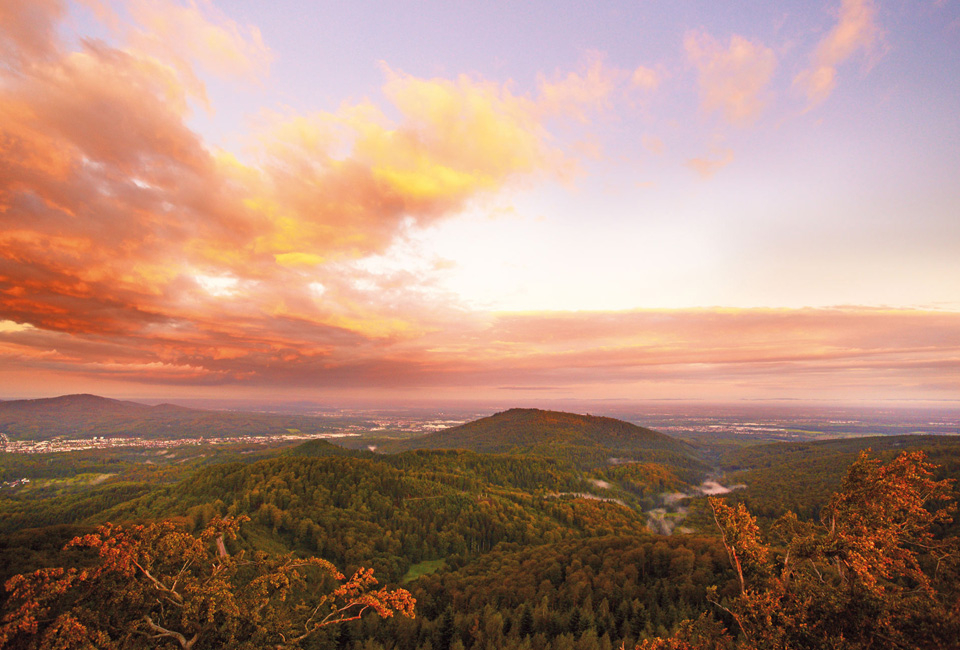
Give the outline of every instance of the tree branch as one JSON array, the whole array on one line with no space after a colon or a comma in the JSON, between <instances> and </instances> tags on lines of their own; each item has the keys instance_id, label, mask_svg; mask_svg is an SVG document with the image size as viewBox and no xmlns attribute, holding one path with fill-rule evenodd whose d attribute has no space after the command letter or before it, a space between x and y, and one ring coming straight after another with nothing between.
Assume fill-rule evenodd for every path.
<instances>
[{"instance_id":1,"label":"tree branch","mask_svg":"<svg viewBox=\"0 0 960 650\"><path fill-rule=\"evenodd\" d=\"M171 638L177 641L183 650L192 650L192 649L199 637L200 633L195 634L189 641L184 635L176 631L167 629L155 623L149 615L145 615L144 619L150 628L157 633L153 638Z\"/></svg>"},{"instance_id":2,"label":"tree branch","mask_svg":"<svg viewBox=\"0 0 960 650\"><path fill-rule=\"evenodd\" d=\"M748 633L746 628L738 615L728 608L715 601L708 598L707 601L728 613L735 621L746 639L750 642L750 636Z\"/></svg>"},{"instance_id":3,"label":"tree branch","mask_svg":"<svg viewBox=\"0 0 960 650\"><path fill-rule=\"evenodd\" d=\"M183 597L175 590L167 587L158 580L147 570L134 559L132 562L157 589L171 597L175 604L182 606L183 602Z\"/></svg>"}]
</instances>

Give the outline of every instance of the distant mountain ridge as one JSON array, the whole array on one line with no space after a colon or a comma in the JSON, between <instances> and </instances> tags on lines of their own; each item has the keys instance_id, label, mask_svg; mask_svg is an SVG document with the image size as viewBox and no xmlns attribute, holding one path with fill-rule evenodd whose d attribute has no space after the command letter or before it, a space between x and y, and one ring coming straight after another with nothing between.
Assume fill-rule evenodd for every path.
<instances>
[{"instance_id":1,"label":"distant mountain ridge","mask_svg":"<svg viewBox=\"0 0 960 650\"><path fill-rule=\"evenodd\" d=\"M674 460L695 457L695 448L684 442L662 433L614 418L535 409L514 408L488 417L403 442L400 446L403 450L422 449L464 449L482 453L502 453L527 454L561 458L586 465L607 463L612 458L655 460Z\"/></svg>"},{"instance_id":2,"label":"distant mountain ridge","mask_svg":"<svg viewBox=\"0 0 960 650\"><path fill-rule=\"evenodd\" d=\"M42 440L54 438L133 437L144 439L159 439L284 434L296 430L308 433L326 432L334 429L324 417L310 416L199 410L166 403L152 406L130 401L117 400L90 394L75 394L49 398L0 401L0 432L15 440Z\"/></svg>"},{"instance_id":3,"label":"distant mountain ridge","mask_svg":"<svg viewBox=\"0 0 960 650\"><path fill-rule=\"evenodd\" d=\"M687 443L656 431L614 418L534 409L515 408L458 426L406 440L392 440L380 447L381 452L446 449L471 451L476 453L525 455L556 459L584 469L606 465L613 460L658 462L679 469L704 470L695 448ZM12 440L87 439L97 437L135 438L140 440L238 437L260 435L288 435L293 432L310 434L340 431L342 422L316 416L224 411L207 411L166 404L153 406L87 394L76 394L50 398L0 402L0 431ZM365 445L367 439L360 439L346 446ZM332 450L317 448L319 455L329 455Z\"/></svg>"},{"instance_id":4,"label":"distant mountain ridge","mask_svg":"<svg viewBox=\"0 0 960 650\"><path fill-rule=\"evenodd\" d=\"M42 413L54 409L63 414L87 413L96 412L100 414L109 413L128 413L141 412L154 408L137 402L118 400L85 393L83 394L72 394L49 398L14 400L0 402L0 415L11 413L29 414L34 413Z\"/></svg>"}]
</instances>

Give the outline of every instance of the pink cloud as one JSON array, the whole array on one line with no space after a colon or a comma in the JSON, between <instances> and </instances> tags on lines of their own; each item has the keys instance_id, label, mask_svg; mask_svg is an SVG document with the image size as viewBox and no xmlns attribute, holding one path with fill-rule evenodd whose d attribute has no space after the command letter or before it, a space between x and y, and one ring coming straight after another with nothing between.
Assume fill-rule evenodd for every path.
<instances>
[{"instance_id":1,"label":"pink cloud","mask_svg":"<svg viewBox=\"0 0 960 650\"><path fill-rule=\"evenodd\" d=\"M685 161L685 165L697 172L704 179L709 179L719 170L733 162L734 158L734 154L731 149L723 148L714 148L713 153L717 156L713 158L699 157Z\"/></svg>"},{"instance_id":2,"label":"pink cloud","mask_svg":"<svg viewBox=\"0 0 960 650\"><path fill-rule=\"evenodd\" d=\"M610 96L619 84L624 75L623 71L605 66L601 57L595 56L583 72L571 71L553 81L549 81L542 75L538 82L539 97L538 102L541 109L548 114L560 114L572 116L586 122L586 110L604 110L609 104Z\"/></svg>"},{"instance_id":3,"label":"pink cloud","mask_svg":"<svg viewBox=\"0 0 960 650\"><path fill-rule=\"evenodd\" d=\"M588 58L586 65L579 70L555 74L552 80L542 75L538 79L538 92L534 101L540 112L547 117L555 115L570 117L586 123L591 115L611 109L615 99L634 89L647 93L655 92L661 80L661 74L652 68L640 66L631 71L607 64L602 55L594 54Z\"/></svg>"},{"instance_id":4,"label":"pink cloud","mask_svg":"<svg viewBox=\"0 0 960 650\"><path fill-rule=\"evenodd\" d=\"M139 26L129 34L131 43L138 49L180 62L187 66L197 64L221 76L254 81L263 79L267 74L273 55L262 39L259 29L255 26L242 26L224 16L206 1L200 5L192 2L186 6L165 0L134 0L128 7Z\"/></svg>"},{"instance_id":5,"label":"pink cloud","mask_svg":"<svg viewBox=\"0 0 960 650\"><path fill-rule=\"evenodd\" d=\"M838 15L837 23L818 45L811 58L809 66L795 77L794 84L801 88L811 106L818 104L825 100L836 86L837 67L858 51L870 51L880 37L880 30L875 21L876 10L872 0L842 0Z\"/></svg>"},{"instance_id":6,"label":"pink cloud","mask_svg":"<svg viewBox=\"0 0 960 650\"><path fill-rule=\"evenodd\" d=\"M665 148L664 144L661 138L650 135L643 135L642 142L643 146L650 152L656 155L659 155L663 153Z\"/></svg>"},{"instance_id":7,"label":"pink cloud","mask_svg":"<svg viewBox=\"0 0 960 650\"><path fill-rule=\"evenodd\" d=\"M191 99L201 93L193 64L256 76L265 54L253 32L221 20L194 4L170 15L166 29L211 37L212 51L235 51L221 61L180 43L165 49L138 43L88 42L71 51L55 37L60 4L37 2L35 15L6 2L1 7L23 31L14 35L3 25L10 65L0 76L0 367L67 383L127 381L168 386L273 386L339 389L441 387L553 386L560 390L586 385L623 392L656 380L673 389L733 379L778 392L807 377L831 374L893 392L898 385L950 386L959 349L957 314L857 310L699 311L500 315L468 311L412 270L366 270L357 260L387 251L411 226L431 224L456 214L484 195L536 177L564 178L573 163L551 138L548 118L604 111L610 96L637 82L636 74L593 61L584 69L544 81L535 96L477 77L423 79L388 69L384 90L387 109L362 101L329 113L266 115L245 160L212 149L186 125ZM702 68L705 109L722 111L732 121L755 119L771 61L764 47L734 38L726 49L704 35L693 35L693 56ZM732 151L688 163L705 176L732 160ZM749 52L760 57L757 69L747 61Z\"/></svg>"},{"instance_id":8,"label":"pink cloud","mask_svg":"<svg viewBox=\"0 0 960 650\"><path fill-rule=\"evenodd\" d=\"M698 69L702 110L706 112L720 111L728 122L740 127L752 122L759 116L766 104L765 91L772 77L777 64L776 54L771 49L758 42L753 42L737 35L731 37L729 46L725 47L704 31L687 33L684 44L688 58Z\"/></svg>"},{"instance_id":9,"label":"pink cloud","mask_svg":"<svg viewBox=\"0 0 960 650\"><path fill-rule=\"evenodd\" d=\"M487 315L439 313L438 328L412 337L370 338L286 314L266 318L239 314L235 320L195 321L193 327L164 327L106 338L15 327L0 328L0 359L28 371L147 383L307 388L400 390L429 387L461 390L461 397L476 396L500 386L529 387L548 386L586 396L623 395L642 386L654 387L658 394L703 398L776 396L831 398L836 396L941 397L956 389L960 355L960 313L845 308L792 310L669 310L590 313L579 312Z\"/></svg>"},{"instance_id":10,"label":"pink cloud","mask_svg":"<svg viewBox=\"0 0 960 650\"><path fill-rule=\"evenodd\" d=\"M22 65L35 61L48 59L56 54L55 30L58 23L65 13L65 4L59 0L0 0L0 57L8 61L16 61Z\"/></svg>"},{"instance_id":11,"label":"pink cloud","mask_svg":"<svg viewBox=\"0 0 960 650\"><path fill-rule=\"evenodd\" d=\"M660 83L661 79L661 75L656 71L650 68L643 66L639 66L631 73L631 81L633 85L643 90L648 91L656 90Z\"/></svg>"}]
</instances>

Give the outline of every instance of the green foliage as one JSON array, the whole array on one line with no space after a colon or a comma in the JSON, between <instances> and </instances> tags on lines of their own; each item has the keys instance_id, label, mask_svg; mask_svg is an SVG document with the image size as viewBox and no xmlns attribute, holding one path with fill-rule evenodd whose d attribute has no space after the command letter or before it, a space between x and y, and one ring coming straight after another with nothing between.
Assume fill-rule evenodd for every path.
<instances>
[{"instance_id":1,"label":"green foliage","mask_svg":"<svg viewBox=\"0 0 960 650\"><path fill-rule=\"evenodd\" d=\"M359 450L349 449L335 445L326 440L320 439L315 439L300 444L285 452L284 455L296 456L319 457L347 457L370 458L376 457L374 453L367 450Z\"/></svg>"},{"instance_id":2,"label":"green foliage","mask_svg":"<svg viewBox=\"0 0 960 650\"><path fill-rule=\"evenodd\" d=\"M160 449L149 447L124 447L30 454L0 452L0 480L11 481L28 478L34 483L28 491L35 492L37 488L59 480L74 479L87 475L107 475L113 480L158 484L175 482L193 473L198 467L229 462L249 463L283 454L290 443L271 446L259 444L232 443L228 444L189 444ZM0 488L0 494L6 495L23 493L23 488Z\"/></svg>"},{"instance_id":3,"label":"green foliage","mask_svg":"<svg viewBox=\"0 0 960 650\"><path fill-rule=\"evenodd\" d=\"M69 491L44 499L0 498L0 532L13 532L33 527L76 523L116 505L149 493L153 488L149 485L138 483L114 483L83 491Z\"/></svg>"},{"instance_id":4,"label":"green foliage","mask_svg":"<svg viewBox=\"0 0 960 650\"><path fill-rule=\"evenodd\" d=\"M430 574L435 572L444 566L444 560L426 560L411 566L401 580L404 584L410 582L422 576Z\"/></svg>"},{"instance_id":5,"label":"green foliage","mask_svg":"<svg viewBox=\"0 0 960 650\"><path fill-rule=\"evenodd\" d=\"M736 589L723 547L715 538L693 537L662 538L649 535L622 535L569 540L531 547L506 544L458 568L452 567L420 578L409 587L417 600L417 620L370 621L363 633L370 638L383 641L385 647L423 647L429 640L432 648L451 647L458 638L465 647L525 648L606 647L632 646L635 641L671 629L710 606L706 601L708 586L720 583L732 594Z\"/></svg>"},{"instance_id":6,"label":"green foliage","mask_svg":"<svg viewBox=\"0 0 960 650\"><path fill-rule=\"evenodd\" d=\"M190 513L198 527L215 515L246 515L252 519L249 534L269 535L288 548L323 556L344 567L366 564L391 580L399 580L413 563L453 556L471 556L488 551L503 542L535 544L571 537L645 529L645 518L634 510L615 504L552 496L557 492L584 488L583 481L554 461L537 459L523 460L508 456L482 456L466 452L417 452L374 460L344 457L280 458L247 465L225 464L203 469L176 486L162 489L104 513L111 519L164 518Z\"/></svg>"},{"instance_id":7,"label":"green foliage","mask_svg":"<svg viewBox=\"0 0 960 650\"><path fill-rule=\"evenodd\" d=\"M594 471L591 476L610 484L616 490L617 496L629 500L637 500L644 509L652 509L662 505L662 494L683 492L689 489L691 483L699 482L703 473L690 471L685 468L650 462L636 462L608 466Z\"/></svg>"},{"instance_id":8,"label":"green foliage","mask_svg":"<svg viewBox=\"0 0 960 650\"><path fill-rule=\"evenodd\" d=\"M572 464L562 459L546 458L505 454L490 455L463 450L417 450L379 458L383 462L408 474L413 474L428 480L450 483L455 482L464 490L484 489L489 486L544 492L584 491L590 486L582 480Z\"/></svg>"}]
</instances>

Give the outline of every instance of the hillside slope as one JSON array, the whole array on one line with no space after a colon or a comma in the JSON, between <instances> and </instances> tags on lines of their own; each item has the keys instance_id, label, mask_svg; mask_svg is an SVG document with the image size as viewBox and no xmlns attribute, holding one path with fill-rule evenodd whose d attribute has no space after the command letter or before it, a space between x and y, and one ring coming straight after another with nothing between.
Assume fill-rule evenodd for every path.
<instances>
[{"instance_id":1,"label":"hillside slope","mask_svg":"<svg viewBox=\"0 0 960 650\"><path fill-rule=\"evenodd\" d=\"M0 432L15 440L44 440L60 436L68 438L116 437L165 438L212 437L282 434L294 429L312 433L333 430L332 426L322 417L198 410L167 404L152 406L86 394L79 394L50 398L27 400L13 400L0 402Z\"/></svg>"},{"instance_id":2,"label":"hillside slope","mask_svg":"<svg viewBox=\"0 0 960 650\"><path fill-rule=\"evenodd\" d=\"M483 453L527 454L559 458L581 465L607 464L612 459L679 461L682 466L695 459L695 448L687 443L653 430L612 418L544 410L515 408L455 427L435 432L401 443L401 449L462 449Z\"/></svg>"}]
</instances>

